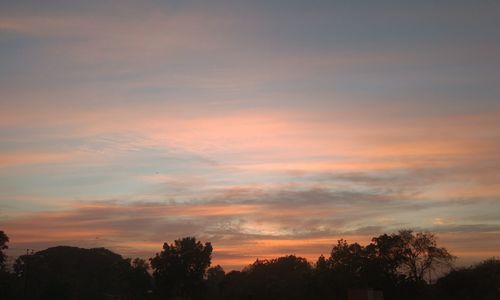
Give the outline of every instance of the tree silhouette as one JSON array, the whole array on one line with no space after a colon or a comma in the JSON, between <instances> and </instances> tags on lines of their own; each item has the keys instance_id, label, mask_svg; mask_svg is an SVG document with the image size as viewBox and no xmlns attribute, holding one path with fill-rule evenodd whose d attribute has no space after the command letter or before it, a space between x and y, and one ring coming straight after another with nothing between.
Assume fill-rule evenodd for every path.
<instances>
[{"instance_id":1,"label":"tree silhouette","mask_svg":"<svg viewBox=\"0 0 500 300\"><path fill-rule=\"evenodd\" d=\"M326 261L323 256L318 259L314 284L321 293L334 294L341 298L346 298L348 289L357 288L373 288L384 291L385 299L412 299L424 291L426 283L423 279L440 266L449 266L454 258L445 248L438 247L434 234L423 232L414 233L410 230L403 230L395 234L384 234L373 238L369 245L363 246L357 243L350 244L342 238L332 249L330 257Z\"/></svg>"},{"instance_id":2,"label":"tree silhouette","mask_svg":"<svg viewBox=\"0 0 500 300\"><path fill-rule=\"evenodd\" d=\"M130 271L126 273L126 277L124 279L125 285L126 283L125 289L128 295L133 299L143 299L147 298L148 293L152 290L152 278L148 271L150 267L148 263L145 259L136 258L132 260L127 259L131 267Z\"/></svg>"},{"instance_id":3,"label":"tree silhouette","mask_svg":"<svg viewBox=\"0 0 500 300\"><path fill-rule=\"evenodd\" d=\"M4 271L5 267L5 263L7 258L7 256L4 252L4 250L8 249L8 247L7 243L9 242L9 237L3 232L5 231L0 231L0 271Z\"/></svg>"},{"instance_id":4,"label":"tree silhouette","mask_svg":"<svg viewBox=\"0 0 500 300\"><path fill-rule=\"evenodd\" d=\"M311 287L314 292L315 298L322 299L328 299L332 292L332 278L328 261L322 253L315 264L315 267L313 271L313 277L311 281Z\"/></svg>"},{"instance_id":5,"label":"tree silhouette","mask_svg":"<svg viewBox=\"0 0 500 300\"><path fill-rule=\"evenodd\" d=\"M4 251L9 248L7 244L9 241L9 237L5 233L5 232L0 230L0 299L14 299L17 281L14 275L7 270L6 263L7 256Z\"/></svg>"},{"instance_id":6,"label":"tree silhouette","mask_svg":"<svg viewBox=\"0 0 500 300\"><path fill-rule=\"evenodd\" d=\"M155 281L155 290L161 299L170 299L176 297L180 297L184 299L196 299L201 297L204 287L204 279L207 270L211 262L212 247L209 242L204 245L193 237L187 237L181 239L175 240L173 244L164 243L163 250L150 260Z\"/></svg>"},{"instance_id":7,"label":"tree silhouette","mask_svg":"<svg viewBox=\"0 0 500 300\"><path fill-rule=\"evenodd\" d=\"M398 276L398 271L404 260L403 249L405 248L404 241L400 235L396 234L388 235L389 234L385 234L372 238L372 243L366 247L367 254L371 261L375 263L380 270L379 271L394 278Z\"/></svg>"},{"instance_id":8,"label":"tree silhouette","mask_svg":"<svg viewBox=\"0 0 500 300\"><path fill-rule=\"evenodd\" d=\"M150 275L148 261L140 258L127 259L104 248L85 249L65 246L54 247L28 255L22 255L15 261L13 273L5 269L0 272L0 299L131 299L339 299L345 299L357 293L362 294L369 290L382 291L385 300L408 299L500 299L500 262L493 259L473 267L455 270L443 277L435 284L426 281L429 272L452 263L453 257L446 249L438 246L435 236L430 233L404 230L397 233L381 235L372 239L370 244L364 246L341 239L333 246L329 257L320 256L315 264L311 265L305 258L292 255L256 261L241 271L232 271L226 274L220 266L209 268L213 249L210 243L203 244L191 236L176 240L171 244L165 243L161 252L149 260L154 276ZM0 252L6 249L8 237L0 230Z\"/></svg>"},{"instance_id":9,"label":"tree silhouette","mask_svg":"<svg viewBox=\"0 0 500 300\"><path fill-rule=\"evenodd\" d=\"M309 291L309 284L312 273L312 268L305 258L290 255L269 260L256 260L253 264L248 266L241 272L232 272L227 275L229 288L223 294L222 299L307 299Z\"/></svg>"},{"instance_id":10,"label":"tree silhouette","mask_svg":"<svg viewBox=\"0 0 500 300\"><path fill-rule=\"evenodd\" d=\"M434 234L427 232L419 232L415 233L411 230L403 230L398 233L402 241L402 247L400 255L402 255L401 264L401 269L408 275L410 279L417 282L424 280L425 276L429 276L437 267L449 267L454 258L447 250L446 248L441 247L437 247L437 242Z\"/></svg>"},{"instance_id":11,"label":"tree silhouette","mask_svg":"<svg viewBox=\"0 0 500 300\"><path fill-rule=\"evenodd\" d=\"M23 293L27 298L40 299L104 299L112 297L120 297L124 299L130 299L129 295L144 295L147 291L134 289L131 278L134 278L132 273L133 269L129 260L122 258L122 256L104 248L85 249L65 246L58 246L37 252L32 255L23 255L18 258L14 266L17 277L23 282ZM132 299L143 299L138 296ZM150 276L146 271L145 276Z\"/></svg>"},{"instance_id":12,"label":"tree silhouette","mask_svg":"<svg viewBox=\"0 0 500 300\"><path fill-rule=\"evenodd\" d=\"M207 270L206 280L207 286L207 298L210 299L216 299L220 297L220 293L223 288L225 277L225 272L221 266L217 264L217 266L212 267Z\"/></svg>"},{"instance_id":13,"label":"tree silhouette","mask_svg":"<svg viewBox=\"0 0 500 300\"><path fill-rule=\"evenodd\" d=\"M492 258L482 262L473 267L454 270L438 280L436 285L438 292L439 298L445 300L456 300L479 299L489 300L500 299L500 260Z\"/></svg>"},{"instance_id":14,"label":"tree silhouette","mask_svg":"<svg viewBox=\"0 0 500 300\"><path fill-rule=\"evenodd\" d=\"M225 272L221 266L219 265L212 267L207 270L207 281L215 281L215 282L219 281L224 278L225 274Z\"/></svg>"},{"instance_id":15,"label":"tree silhouette","mask_svg":"<svg viewBox=\"0 0 500 300\"><path fill-rule=\"evenodd\" d=\"M362 280L367 260L365 249L364 247L357 243L349 244L345 239L340 239L334 247L332 248L330 256L327 261L327 265L329 269L329 282L327 285L331 293L335 294L340 298L346 298L348 289L351 288L358 288L363 287L365 283Z\"/></svg>"},{"instance_id":16,"label":"tree silhouette","mask_svg":"<svg viewBox=\"0 0 500 300\"><path fill-rule=\"evenodd\" d=\"M407 275L401 272L401 268L404 258L403 254L404 242L400 235L396 234L384 234L377 237L372 238L372 242L365 248L367 259L364 269L363 277L362 281L365 282L365 286L383 290L385 299L412 299L412 294L416 293L414 285L409 279Z\"/></svg>"},{"instance_id":17,"label":"tree silhouette","mask_svg":"<svg viewBox=\"0 0 500 300\"><path fill-rule=\"evenodd\" d=\"M329 257L328 263L332 269L340 271L351 277L355 281L355 277L359 276L365 264L366 259L365 248L358 244L359 243L348 244L346 240L342 239L332 248L330 259Z\"/></svg>"},{"instance_id":18,"label":"tree silhouette","mask_svg":"<svg viewBox=\"0 0 500 300\"><path fill-rule=\"evenodd\" d=\"M325 255L321 254L317 261L315 265L316 271L321 273L326 271L327 269L328 271L328 262L324 256Z\"/></svg>"}]
</instances>

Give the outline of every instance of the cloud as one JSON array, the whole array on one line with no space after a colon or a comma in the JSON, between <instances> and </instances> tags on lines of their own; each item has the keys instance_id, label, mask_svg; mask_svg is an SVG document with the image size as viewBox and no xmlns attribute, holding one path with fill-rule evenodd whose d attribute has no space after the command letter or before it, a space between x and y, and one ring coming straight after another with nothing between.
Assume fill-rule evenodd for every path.
<instances>
[{"instance_id":1,"label":"cloud","mask_svg":"<svg viewBox=\"0 0 500 300\"><path fill-rule=\"evenodd\" d=\"M0 168L23 165L38 164L48 164L68 161L73 160L80 158L81 159L82 154L75 151L74 153L69 152L51 153L50 152L46 153L37 152L31 153L22 153L18 152L10 153L0 153Z\"/></svg>"},{"instance_id":2,"label":"cloud","mask_svg":"<svg viewBox=\"0 0 500 300\"><path fill-rule=\"evenodd\" d=\"M422 200L410 193L403 198L401 189L393 194L387 191L383 194L367 190L360 192L320 189L303 190L299 189L282 190L278 187L265 186L260 188L251 187L212 190L192 201L182 202L171 201L155 202L136 201L127 203L120 201L83 202L58 211L43 211L11 217L4 221L0 225L12 238L13 248L69 244L82 246L97 245L109 247L128 256L138 255L147 256L158 250L163 242L167 242L183 236L195 236L204 241L211 241L215 248L215 263L226 264L236 269L249 263L255 258L265 258L294 253L313 259L322 253L327 253L338 238L342 238L367 244L372 236L409 227L422 230L430 229L443 237L443 244L465 256L481 255L481 249L490 249L491 245L477 241L477 245L465 249L452 238L457 232L465 236L478 234L483 235L493 235L499 232L499 225L493 221L488 224L465 224L456 218L455 224L433 225L435 218L426 223L422 218L429 218L429 212L434 211L440 212L439 207L450 208L450 204L445 201L438 203L428 200ZM366 174L357 178L352 173L339 178L349 178L355 182L366 179ZM453 211L468 211L468 203L461 203Z\"/></svg>"},{"instance_id":3,"label":"cloud","mask_svg":"<svg viewBox=\"0 0 500 300\"><path fill-rule=\"evenodd\" d=\"M498 22L491 5L470 7L462 6L386 10L385 6L358 8L323 3L313 6L287 3L277 10L266 3L180 3L87 1L80 3L6 3L0 13L0 79L0 205L2 221L16 245L39 247L63 243L109 246L124 253L146 255L158 250L163 241L190 234L214 242L219 256L232 266L244 264L257 256L272 256L294 251L310 256L328 252L337 237L347 237L355 241L369 241L369 236L408 227L436 229L444 240L465 255L477 254L482 244L492 254L495 243L483 241L471 246L457 235L495 238L498 222L500 125L496 30L484 31ZM380 13L374 19L372 9Z\"/></svg>"}]
</instances>

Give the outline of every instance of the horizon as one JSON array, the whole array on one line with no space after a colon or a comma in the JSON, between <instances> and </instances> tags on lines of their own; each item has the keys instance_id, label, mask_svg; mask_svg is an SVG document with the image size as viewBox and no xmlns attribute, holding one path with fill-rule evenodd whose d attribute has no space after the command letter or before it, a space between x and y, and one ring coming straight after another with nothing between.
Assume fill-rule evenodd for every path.
<instances>
[{"instance_id":1,"label":"horizon","mask_svg":"<svg viewBox=\"0 0 500 300\"><path fill-rule=\"evenodd\" d=\"M139 256L128 256L118 252L116 249L110 249L102 245L93 247L78 246L72 245L53 245L44 249L20 248L13 248L8 246L9 242L5 243L7 247L3 251L6 255L4 260L7 272L15 271L15 265L21 262L23 257L35 255L57 248L68 248L84 250L94 250L102 249L118 255L123 259L129 259L130 263L135 259L143 259L147 264L149 272L153 272L150 263L154 257L165 251L163 246L176 247L177 242L187 238L191 238L205 246L209 243L214 250L210 256L208 267L221 267L226 274L235 271L239 271L243 272L258 263L275 261L283 258L292 257L305 260L310 267L317 268L317 265L321 258L329 260L336 260L333 252L336 247L343 242L348 244L356 244L366 251L371 246L377 245L373 239L368 244L352 243L340 237L331 247L331 251L314 256L310 254L306 257L298 255L293 251L273 257L268 255L264 257L257 257L252 261L244 265L230 265L222 266L211 262L213 258L213 253L217 254L216 246L209 241L197 241L195 237L185 237L180 237L174 241L166 242L158 250L151 254L143 254ZM372 239L380 238L385 235L389 236L394 235L401 236L401 232L407 231L414 234L419 234L430 235L439 248L444 250L450 255L449 262L429 269L429 277L425 280L431 283L434 279L444 277L452 270L462 270L476 267L490 260L498 260L498 257L492 256L479 261L468 262L448 252L448 248L440 247L438 239L434 233L426 231L416 231L409 229L404 229L395 233L384 233ZM459 259L459 265L455 264L457 259ZM7 255L10 251L11 255ZM13 253L18 255L12 255Z\"/></svg>"},{"instance_id":2,"label":"horizon","mask_svg":"<svg viewBox=\"0 0 500 300\"><path fill-rule=\"evenodd\" d=\"M339 238L365 245L375 236L408 228L436 233L439 243L459 258L457 265L469 265L500 254L500 44L499 1L474 1L345 3L338 1L142 1L0 1L0 228L11 238L7 254L17 256L29 249L42 250L52 246L105 247L126 257L152 257L164 244L188 235L214 246L213 264L235 271L259 259L295 254L314 262L320 254L327 255Z\"/></svg>"}]
</instances>

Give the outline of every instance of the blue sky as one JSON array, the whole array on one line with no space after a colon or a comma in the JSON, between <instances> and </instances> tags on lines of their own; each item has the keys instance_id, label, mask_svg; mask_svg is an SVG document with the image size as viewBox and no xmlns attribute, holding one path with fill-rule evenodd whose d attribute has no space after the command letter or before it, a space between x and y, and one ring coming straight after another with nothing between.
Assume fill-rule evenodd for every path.
<instances>
[{"instance_id":1,"label":"blue sky","mask_svg":"<svg viewBox=\"0 0 500 300\"><path fill-rule=\"evenodd\" d=\"M465 263L500 254L499 196L500 144L500 58L500 4L494 1L138 1L0 1L0 225L11 237L12 248L36 248L62 244L109 247L126 255L148 256L159 250L163 242L190 234L214 244L216 262L230 268L238 268L258 258L295 253L312 259L328 251L339 237L367 244L372 236L405 228L436 231L440 241Z\"/></svg>"}]
</instances>

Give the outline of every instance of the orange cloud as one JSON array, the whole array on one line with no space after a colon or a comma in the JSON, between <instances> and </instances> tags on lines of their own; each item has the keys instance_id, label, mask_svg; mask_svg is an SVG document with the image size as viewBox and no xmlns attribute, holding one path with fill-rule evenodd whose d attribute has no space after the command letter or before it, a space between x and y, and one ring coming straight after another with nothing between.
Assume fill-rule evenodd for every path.
<instances>
[{"instance_id":1,"label":"orange cloud","mask_svg":"<svg viewBox=\"0 0 500 300\"><path fill-rule=\"evenodd\" d=\"M82 153L74 151L70 152L46 152L48 153L40 152L21 152L17 151L17 152L0 153L0 168L23 165L38 164L45 164L61 162L70 161L74 161L82 158Z\"/></svg>"}]
</instances>

